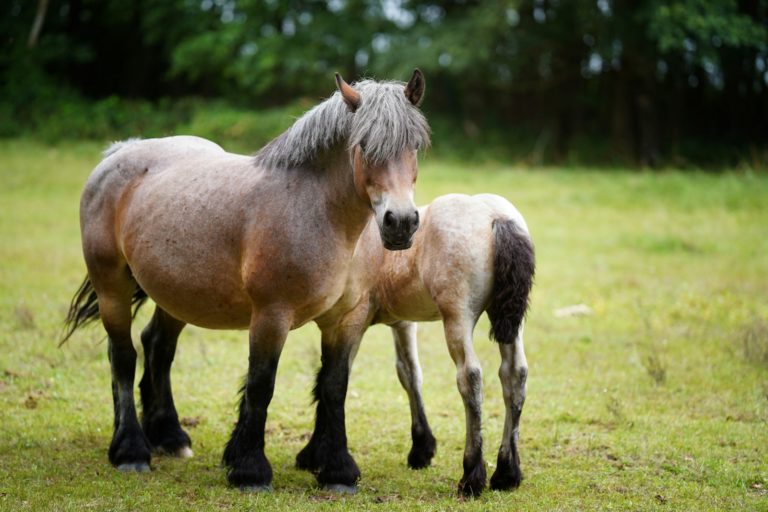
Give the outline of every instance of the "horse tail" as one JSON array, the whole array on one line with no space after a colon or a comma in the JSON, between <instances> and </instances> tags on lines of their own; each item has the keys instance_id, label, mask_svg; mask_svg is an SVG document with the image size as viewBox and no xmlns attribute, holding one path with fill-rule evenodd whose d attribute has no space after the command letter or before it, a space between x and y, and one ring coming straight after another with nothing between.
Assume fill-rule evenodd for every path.
<instances>
[{"instance_id":1,"label":"horse tail","mask_svg":"<svg viewBox=\"0 0 768 512\"><path fill-rule=\"evenodd\" d=\"M90 279L87 275L75 294L71 302L65 321L65 333L58 346L63 345L74 333L77 329L90 323L100 318L98 297ZM139 309L146 301L148 297L142 288L136 282L134 291L131 299L131 303L133 310L132 316L135 317Z\"/></svg>"},{"instance_id":2,"label":"horse tail","mask_svg":"<svg viewBox=\"0 0 768 512\"><path fill-rule=\"evenodd\" d=\"M513 343L526 314L529 304L529 297L535 273L535 260L534 247L529 235L511 219L500 218L493 220L494 245L493 282L491 299L487 311L491 324L489 337L503 344Z\"/></svg>"}]
</instances>

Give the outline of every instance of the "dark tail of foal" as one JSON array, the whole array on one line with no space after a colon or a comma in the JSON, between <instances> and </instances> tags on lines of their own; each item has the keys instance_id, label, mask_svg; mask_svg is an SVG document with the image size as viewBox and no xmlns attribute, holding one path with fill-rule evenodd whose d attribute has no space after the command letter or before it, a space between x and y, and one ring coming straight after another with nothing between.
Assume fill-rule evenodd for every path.
<instances>
[{"instance_id":1,"label":"dark tail of foal","mask_svg":"<svg viewBox=\"0 0 768 512\"><path fill-rule=\"evenodd\" d=\"M516 225L514 221L507 219L497 219L493 221L494 243L494 277L491 301L487 311L491 324L489 336L500 343L506 344L514 342L529 305L529 297L535 273L535 261L534 248L530 237Z\"/></svg>"},{"instance_id":2,"label":"dark tail of foal","mask_svg":"<svg viewBox=\"0 0 768 512\"><path fill-rule=\"evenodd\" d=\"M94 321L100 318L98 302L98 298L91 282L87 275L83 282L75 294L71 302L67 316L65 320L65 333L59 345L61 345L67 341L77 329ZM131 303L133 307L133 316L135 317L140 307L144 304L147 299L146 293L136 284L134 292L132 296Z\"/></svg>"}]
</instances>

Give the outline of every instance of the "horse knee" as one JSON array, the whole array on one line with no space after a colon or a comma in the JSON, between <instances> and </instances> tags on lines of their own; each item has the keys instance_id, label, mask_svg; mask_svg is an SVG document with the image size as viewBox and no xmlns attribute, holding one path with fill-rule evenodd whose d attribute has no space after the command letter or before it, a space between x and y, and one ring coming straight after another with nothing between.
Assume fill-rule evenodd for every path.
<instances>
[{"instance_id":1,"label":"horse knee","mask_svg":"<svg viewBox=\"0 0 768 512\"><path fill-rule=\"evenodd\" d=\"M460 368L457 374L457 382L460 393L464 399L468 404L475 405L479 407L482 402L482 369L478 366L468 365Z\"/></svg>"}]
</instances>

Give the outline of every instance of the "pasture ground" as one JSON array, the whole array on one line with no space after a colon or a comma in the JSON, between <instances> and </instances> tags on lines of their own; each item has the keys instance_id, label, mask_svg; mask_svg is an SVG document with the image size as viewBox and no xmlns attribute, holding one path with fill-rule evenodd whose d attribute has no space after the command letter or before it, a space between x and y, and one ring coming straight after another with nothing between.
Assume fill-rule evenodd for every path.
<instances>
[{"instance_id":1,"label":"pasture ground","mask_svg":"<svg viewBox=\"0 0 768 512\"><path fill-rule=\"evenodd\" d=\"M407 399L395 376L393 348L387 328L375 327L368 332L352 374L347 407L349 445L363 473L358 495L341 497L318 490L312 475L293 469L294 457L305 442L313 421L310 393L319 359L319 333L313 325L292 332L282 357L268 423L267 452L275 472L274 493L251 495L228 488L219 461L235 417L236 393L247 364L246 334L189 328L182 334L173 374L177 406L194 441L195 458L187 461L155 457L151 474L128 475L115 472L106 461L112 418L108 365L101 327L82 331L61 348L56 347L68 303L85 273L79 246L78 199L83 182L99 158L100 145L83 142L51 147L24 140L0 140L0 510L313 510L318 509L483 510L768 510L768 177L744 172L702 173L566 170L525 170L423 162L416 194L420 204L447 192L494 192L508 197L526 215L537 246L538 274L525 336L530 375L521 428L521 457L526 478L519 490L509 493L491 492L462 503L455 496L464 438L463 410L439 323L421 325L419 338L426 406L439 447L431 468L416 473L405 466L410 441ZM487 338L488 319L483 317L475 332L475 344L484 368L486 458L492 473L503 421L502 397L496 374L499 352ZM591 308L592 315L556 318L553 310L582 302ZM146 306L133 333L137 336L152 309Z\"/></svg>"}]
</instances>

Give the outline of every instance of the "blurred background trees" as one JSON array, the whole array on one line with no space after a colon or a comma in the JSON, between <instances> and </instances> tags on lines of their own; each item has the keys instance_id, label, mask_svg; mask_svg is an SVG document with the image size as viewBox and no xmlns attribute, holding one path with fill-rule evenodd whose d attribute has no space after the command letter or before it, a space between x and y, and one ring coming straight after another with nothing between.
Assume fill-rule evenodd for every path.
<instances>
[{"instance_id":1,"label":"blurred background trees","mask_svg":"<svg viewBox=\"0 0 768 512\"><path fill-rule=\"evenodd\" d=\"M467 157L482 153L534 163L589 163L659 165L732 165L742 162L765 166L768 129L768 0L441 0L36 0L9 0L0 6L0 27L3 49L0 58L0 136L37 132L91 137L169 132L193 122L195 115L212 103L230 112L221 122L257 127L257 117L244 123L234 112L268 111L265 119L273 119L276 107L295 114L333 91L332 73L338 70L349 80L365 76L406 79L413 67L421 67L428 79L426 109L436 133L436 151L460 147ZM268 122L271 131L285 124Z\"/></svg>"}]
</instances>

